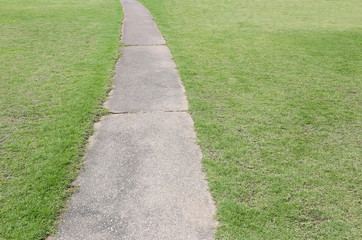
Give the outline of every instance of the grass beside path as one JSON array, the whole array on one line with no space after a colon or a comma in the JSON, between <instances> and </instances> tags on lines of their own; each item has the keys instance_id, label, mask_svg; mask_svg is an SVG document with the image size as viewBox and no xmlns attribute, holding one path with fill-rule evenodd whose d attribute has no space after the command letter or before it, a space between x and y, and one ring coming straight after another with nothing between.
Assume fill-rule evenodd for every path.
<instances>
[{"instance_id":1,"label":"grass beside path","mask_svg":"<svg viewBox=\"0 0 362 240\"><path fill-rule=\"evenodd\" d=\"M118 0L0 0L0 180L0 239L42 239L54 231L54 223L70 192L70 184L78 171L88 135L92 133L92 124L105 111L101 109L101 102L105 97L112 80L113 68L119 53L119 39L122 16L121 6Z\"/></svg>"},{"instance_id":2,"label":"grass beside path","mask_svg":"<svg viewBox=\"0 0 362 240\"><path fill-rule=\"evenodd\" d=\"M362 32L361 22L362 2L355 0L328 1L302 0L296 1L236 0L141 0L151 11L171 50L185 86L201 147L204 154L203 160L210 187L218 208L217 217L220 222L217 238L225 239L361 239L361 142Z\"/></svg>"}]
</instances>

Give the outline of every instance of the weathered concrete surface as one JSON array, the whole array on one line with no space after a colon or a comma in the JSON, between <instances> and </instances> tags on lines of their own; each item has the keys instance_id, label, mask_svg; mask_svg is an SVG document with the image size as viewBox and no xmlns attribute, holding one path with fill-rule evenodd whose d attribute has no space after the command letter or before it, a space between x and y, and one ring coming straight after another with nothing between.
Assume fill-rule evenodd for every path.
<instances>
[{"instance_id":1,"label":"weathered concrete surface","mask_svg":"<svg viewBox=\"0 0 362 240\"><path fill-rule=\"evenodd\" d=\"M114 113L120 112L128 114L114 114L104 118L98 125L96 133L90 140L91 145L85 157L84 169L75 184L79 186L79 192L73 195L55 239L78 240L98 239L173 240L213 239L216 223L213 217L215 210L211 196L207 190L207 186L201 167L201 152L195 141L195 134L191 117L187 112L178 112L188 109L183 87L177 72L169 50L165 45L153 46L127 46L122 48L122 56L116 66L115 87L105 105ZM134 0L121 0L125 13L122 42L133 45L163 44L164 41L149 13L141 4Z\"/></svg>"},{"instance_id":2,"label":"weathered concrete surface","mask_svg":"<svg viewBox=\"0 0 362 240\"><path fill-rule=\"evenodd\" d=\"M148 10L140 3L134 0L121 0L123 7L125 18L123 22L123 33L121 41L125 44L134 45L160 44L165 44L165 40L158 29L156 24Z\"/></svg>"},{"instance_id":3,"label":"weathered concrete surface","mask_svg":"<svg viewBox=\"0 0 362 240\"><path fill-rule=\"evenodd\" d=\"M94 144L87 153L83 171L76 182L80 185L79 192L74 195L68 210L64 217L64 221L59 230L58 239L152 239L179 240L194 239L213 239L215 223L213 217L215 211L214 206L201 170L201 152L195 141L195 136L192 119L188 113L157 113L122 114L109 116L102 120L99 128L94 138Z\"/></svg>"},{"instance_id":4,"label":"weathered concrete surface","mask_svg":"<svg viewBox=\"0 0 362 240\"><path fill-rule=\"evenodd\" d=\"M114 90L111 92L109 100L104 104L107 108L114 112L166 111L173 111L188 110L187 101L184 92L184 88L177 73L175 63L173 62L171 54L167 46L129 46L122 48L122 56L116 65L115 82Z\"/></svg>"}]
</instances>

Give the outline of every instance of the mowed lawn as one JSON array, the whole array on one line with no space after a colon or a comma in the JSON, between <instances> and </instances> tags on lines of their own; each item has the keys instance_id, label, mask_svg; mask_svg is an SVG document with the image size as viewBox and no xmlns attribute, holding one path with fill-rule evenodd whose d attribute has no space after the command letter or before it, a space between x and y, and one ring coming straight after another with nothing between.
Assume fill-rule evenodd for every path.
<instances>
[{"instance_id":1,"label":"mowed lawn","mask_svg":"<svg viewBox=\"0 0 362 240\"><path fill-rule=\"evenodd\" d=\"M327 1L323 0L159 0L142 0L146 7L150 9L172 52L185 86L198 137L204 156L203 161L210 187L217 206L217 218L220 224L216 235L219 239L361 239L361 193L362 99L361 95L362 75L362 0Z\"/></svg>"},{"instance_id":2,"label":"mowed lawn","mask_svg":"<svg viewBox=\"0 0 362 240\"><path fill-rule=\"evenodd\" d=\"M116 0L0 0L0 209L0 239L43 239L54 230L54 223L65 204L65 199L72 193L71 183L79 169L87 138L92 132L92 125L105 111L100 107L110 87L115 62L119 55L119 40L122 17L121 4Z\"/></svg>"}]
</instances>

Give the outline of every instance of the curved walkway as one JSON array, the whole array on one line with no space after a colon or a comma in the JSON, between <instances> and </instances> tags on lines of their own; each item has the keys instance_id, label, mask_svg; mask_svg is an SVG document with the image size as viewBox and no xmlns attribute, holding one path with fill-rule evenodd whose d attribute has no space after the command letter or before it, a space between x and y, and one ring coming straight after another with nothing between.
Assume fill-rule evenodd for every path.
<instances>
[{"instance_id":1,"label":"curved walkway","mask_svg":"<svg viewBox=\"0 0 362 240\"><path fill-rule=\"evenodd\" d=\"M122 42L128 46L122 47L122 55L116 65L115 84L114 89L105 105L113 114L102 119L96 126L96 134L90 138L91 145L85 157L84 169L75 184L79 186L79 191L73 195L55 239L153 239L213 239L216 223L213 218L215 210L211 196L208 192L204 174L201 170L201 152L197 144L191 116L186 112L188 108L184 90L167 46L148 10L135 0L122 0L125 16L123 27Z\"/></svg>"}]
</instances>

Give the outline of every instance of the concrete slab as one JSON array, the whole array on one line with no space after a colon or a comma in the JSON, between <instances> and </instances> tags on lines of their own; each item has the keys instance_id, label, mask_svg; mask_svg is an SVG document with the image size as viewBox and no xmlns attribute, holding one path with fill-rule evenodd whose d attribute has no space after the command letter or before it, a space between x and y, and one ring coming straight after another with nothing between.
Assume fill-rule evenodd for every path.
<instances>
[{"instance_id":1,"label":"concrete slab","mask_svg":"<svg viewBox=\"0 0 362 240\"><path fill-rule=\"evenodd\" d=\"M142 4L135 0L121 0L125 16L123 23L123 34L121 40L124 44L135 45L161 44L165 44L165 40L158 29L157 26L150 13Z\"/></svg>"},{"instance_id":2,"label":"concrete slab","mask_svg":"<svg viewBox=\"0 0 362 240\"><path fill-rule=\"evenodd\" d=\"M122 48L122 55L116 66L114 80L115 78L115 89L111 92L109 100L104 105L113 112L129 112L152 111L179 111L188 109L187 101L184 92L184 88L178 75L176 70L176 66L173 60L170 52L167 46L128 46Z\"/></svg>"},{"instance_id":3,"label":"concrete slab","mask_svg":"<svg viewBox=\"0 0 362 240\"><path fill-rule=\"evenodd\" d=\"M215 211L214 206L201 170L201 152L195 141L195 136L192 119L188 113L158 113L119 114L108 116L102 120L93 140L93 145L87 153L83 171L77 181L79 192L75 194L61 224L56 239L138 239L179 240L194 239L213 239L215 224L213 217Z\"/></svg>"}]
</instances>

